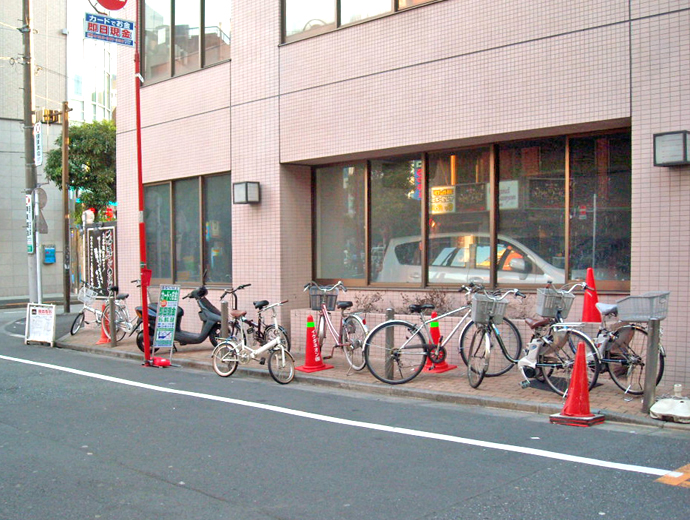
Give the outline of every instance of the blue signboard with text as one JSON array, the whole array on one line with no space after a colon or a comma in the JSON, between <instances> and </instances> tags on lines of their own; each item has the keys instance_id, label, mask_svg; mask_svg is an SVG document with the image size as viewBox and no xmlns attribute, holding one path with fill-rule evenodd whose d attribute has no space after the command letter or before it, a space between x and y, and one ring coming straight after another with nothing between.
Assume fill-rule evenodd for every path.
<instances>
[{"instance_id":1,"label":"blue signboard with text","mask_svg":"<svg viewBox=\"0 0 690 520\"><path fill-rule=\"evenodd\" d=\"M123 20L87 13L85 17L84 27L85 31L85 37L132 47L134 47L135 27L135 22Z\"/></svg>"}]
</instances>

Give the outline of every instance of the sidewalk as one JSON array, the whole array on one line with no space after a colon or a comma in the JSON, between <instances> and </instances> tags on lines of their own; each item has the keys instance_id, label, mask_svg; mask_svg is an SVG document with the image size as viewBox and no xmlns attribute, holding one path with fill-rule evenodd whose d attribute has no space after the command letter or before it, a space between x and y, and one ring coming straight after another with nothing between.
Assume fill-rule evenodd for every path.
<instances>
[{"instance_id":1,"label":"sidewalk","mask_svg":"<svg viewBox=\"0 0 690 520\"><path fill-rule=\"evenodd\" d=\"M500 377L485 379L479 389L473 389L467 382L464 366L442 373L433 373L426 371L410 382L402 385L389 385L379 382L365 369L360 372L350 372L343 353L337 349L333 357L325 362L335 368L311 373L297 371L293 383L305 383L330 387L335 391L342 389L387 395L529 412L547 415L560 412L563 407L563 400L546 386L535 381L530 388L522 389L519 384L521 378L515 369ZM669 427L690 432L690 425L655 420L642 413L642 396L627 396L611 381L608 374L602 374L596 386L590 393L590 412L604 414L607 421L651 426L660 428ZM134 336L126 338L114 348L107 344L97 345L101 332L91 326L81 330L75 337L68 334L58 338L56 346L92 353L138 360L143 363L143 355L136 345ZM205 370L212 370L210 341L201 345L183 346L173 355L172 364L184 367ZM251 361L248 365L240 366L234 377L269 377L267 367ZM292 345L297 367L304 364L304 346ZM169 351L159 351L158 356L168 357Z\"/></svg>"}]
</instances>

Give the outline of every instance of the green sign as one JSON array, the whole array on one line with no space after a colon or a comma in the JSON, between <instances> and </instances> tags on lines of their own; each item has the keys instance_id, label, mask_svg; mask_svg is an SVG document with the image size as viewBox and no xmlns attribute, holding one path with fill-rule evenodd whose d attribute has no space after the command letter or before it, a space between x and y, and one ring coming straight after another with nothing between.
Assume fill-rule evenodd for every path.
<instances>
[{"instance_id":1,"label":"green sign","mask_svg":"<svg viewBox=\"0 0 690 520\"><path fill-rule=\"evenodd\" d=\"M153 348L172 348L173 346L176 323L177 311L179 302L180 286L172 285L161 285L155 328Z\"/></svg>"}]
</instances>

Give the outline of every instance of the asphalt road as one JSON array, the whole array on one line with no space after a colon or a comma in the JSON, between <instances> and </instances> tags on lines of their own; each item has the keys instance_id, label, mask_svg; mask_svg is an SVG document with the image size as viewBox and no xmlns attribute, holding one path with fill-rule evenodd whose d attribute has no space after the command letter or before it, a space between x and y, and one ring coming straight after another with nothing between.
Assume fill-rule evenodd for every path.
<instances>
[{"instance_id":1,"label":"asphalt road","mask_svg":"<svg viewBox=\"0 0 690 520\"><path fill-rule=\"evenodd\" d=\"M550 425L542 416L353 393L295 383L286 386L237 374L226 380L206 371L146 368L135 362L34 345L26 346L21 339L4 333L16 316L0 314L0 519L243 519L324 519L605 518L687 520L690 516L690 488L658 483L659 474L690 464L690 435L674 430L608 424L585 428Z\"/></svg>"}]
</instances>

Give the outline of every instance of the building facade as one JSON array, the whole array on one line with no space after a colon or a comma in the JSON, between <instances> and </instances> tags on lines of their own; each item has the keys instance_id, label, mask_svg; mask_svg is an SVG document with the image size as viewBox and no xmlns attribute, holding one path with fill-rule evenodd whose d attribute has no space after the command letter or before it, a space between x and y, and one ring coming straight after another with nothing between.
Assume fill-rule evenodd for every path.
<instances>
[{"instance_id":1,"label":"building facade","mask_svg":"<svg viewBox=\"0 0 690 520\"><path fill-rule=\"evenodd\" d=\"M480 281L498 287L519 287L532 294L549 279L558 284L583 279L592 267L601 301L613 301L626 295L670 289L671 301L662 339L668 355L664 384L690 383L690 349L686 347L687 315L690 167L654 165L653 135L690 128L690 0L583 0L578 2L430 0L367 1L234 0L231 13L226 1L143 0L141 118L147 256L156 282L176 282L187 288L205 282L211 288L252 283L241 301L290 299L284 324L309 305L302 288L306 282L344 280L355 303L378 312L429 296L452 295L463 282ZM132 52L121 52L118 130L119 264L121 281L136 278L139 270L135 102ZM232 204L232 184L259 182L259 204ZM292 324L293 344L300 349L301 320ZM122 17L135 19L134 5L127 5ZM571 315L583 312L580 298Z\"/></svg>"}]
</instances>

